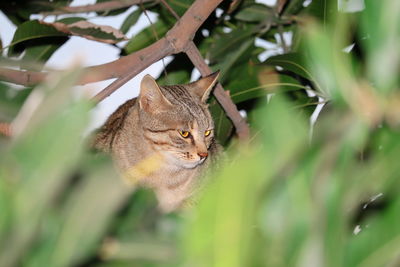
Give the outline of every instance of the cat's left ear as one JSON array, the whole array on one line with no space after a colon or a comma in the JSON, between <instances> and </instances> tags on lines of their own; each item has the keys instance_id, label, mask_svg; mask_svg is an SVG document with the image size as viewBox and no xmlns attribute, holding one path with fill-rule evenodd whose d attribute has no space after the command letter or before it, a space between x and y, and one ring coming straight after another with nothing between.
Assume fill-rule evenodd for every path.
<instances>
[{"instance_id":1,"label":"cat's left ear","mask_svg":"<svg viewBox=\"0 0 400 267\"><path fill-rule=\"evenodd\" d=\"M212 90L217 82L218 77L220 72L218 71L217 71L213 73L205 77L204 77L197 81L190 84L192 88L191 91L200 98L202 102L206 102Z\"/></svg>"}]
</instances>

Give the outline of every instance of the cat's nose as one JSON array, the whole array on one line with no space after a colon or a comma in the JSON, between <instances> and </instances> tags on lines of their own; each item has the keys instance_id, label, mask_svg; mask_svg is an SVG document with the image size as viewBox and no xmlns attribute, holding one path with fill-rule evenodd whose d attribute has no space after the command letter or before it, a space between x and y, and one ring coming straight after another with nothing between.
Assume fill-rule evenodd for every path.
<instances>
[{"instance_id":1,"label":"cat's nose","mask_svg":"<svg viewBox=\"0 0 400 267\"><path fill-rule=\"evenodd\" d=\"M206 152L199 152L197 153L200 158L202 159L207 157L208 155L208 153Z\"/></svg>"}]
</instances>

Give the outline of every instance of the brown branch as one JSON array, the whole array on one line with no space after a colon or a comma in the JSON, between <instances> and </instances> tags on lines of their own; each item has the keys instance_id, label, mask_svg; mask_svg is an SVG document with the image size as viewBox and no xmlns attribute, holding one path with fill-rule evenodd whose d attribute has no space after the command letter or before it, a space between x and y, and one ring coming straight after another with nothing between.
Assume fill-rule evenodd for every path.
<instances>
[{"instance_id":1,"label":"brown branch","mask_svg":"<svg viewBox=\"0 0 400 267\"><path fill-rule=\"evenodd\" d=\"M100 102L111 94L139 73L155 62L169 55L173 54L174 50L166 38L163 38L158 41L147 47L139 51L128 56L130 60L129 63L130 69L127 70L125 75L123 75L100 92L94 97L95 102Z\"/></svg>"},{"instance_id":2,"label":"brown branch","mask_svg":"<svg viewBox=\"0 0 400 267\"><path fill-rule=\"evenodd\" d=\"M45 80L47 74L43 72L28 71L24 71L11 69L0 67L0 80L8 82L22 85L26 86L30 86L35 85Z\"/></svg>"},{"instance_id":3,"label":"brown branch","mask_svg":"<svg viewBox=\"0 0 400 267\"><path fill-rule=\"evenodd\" d=\"M115 81L95 96L95 101L101 101L112 93L140 72L156 61L164 57L186 51L196 32L201 25L222 0L215 0L211 1L203 0L196 0L189 8L178 22L167 32L166 36L152 45L132 54L118 60L117 61L125 60L114 67L114 62L105 64L102 66L97 66L92 69L96 71L96 73L100 72L103 75L113 75L117 69L126 68L123 74ZM88 80L84 78L84 82L88 82ZM111 78L119 77L117 75Z\"/></svg>"},{"instance_id":4,"label":"brown branch","mask_svg":"<svg viewBox=\"0 0 400 267\"><path fill-rule=\"evenodd\" d=\"M79 6L70 6L60 7L57 11L43 12L40 14L44 15L56 15L67 14L78 13L97 12L113 10L128 7L133 5L137 5L141 3L149 2L153 2L156 0L115 0L113 1L102 2L98 3L89 5Z\"/></svg>"},{"instance_id":5,"label":"brown branch","mask_svg":"<svg viewBox=\"0 0 400 267\"><path fill-rule=\"evenodd\" d=\"M137 68L141 68L140 64L148 66L149 61L145 59L155 53L159 53L159 55L164 57L173 54L183 52L187 45L193 38L194 34L208 16L218 5L223 0L196 0L183 16L166 35L167 42L161 39L152 45L129 55L107 63L94 66L88 67L86 73L78 83L83 84L89 83L126 76ZM5 81L23 85L33 85L41 82L46 79L47 73L43 72L27 71L23 71L5 68L0 67L0 79ZM160 50L162 41L165 46L169 48ZM165 51L172 51L166 54Z\"/></svg>"},{"instance_id":6,"label":"brown branch","mask_svg":"<svg viewBox=\"0 0 400 267\"><path fill-rule=\"evenodd\" d=\"M149 46L134 53L105 64L89 67L85 70L88 70L78 84L84 84L114 78L119 78L95 96L95 101L100 101L107 97L140 72L158 60L170 55L185 52L203 76L212 73L192 41L195 34L201 25L219 4L223 0L196 0L177 23L167 32L166 36ZM233 123L240 139L246 139L249 135L249 129L245 121L240 115L235 105L220 84L215 89L214 94L219 102L222 106ZM44 73L38 72L19 71L2 68L0 68L0 76L3 80L20 84L29 85L43 81L48 76Z\"/></svg>"},{"instance_id":7,"label":"brown branch","mask_svg":"<svg viewBox=\"0 0 400 267\"><path fill-rule=\"evenodd\" d=\"M281 13L283 9L286 4L287 0L278 0L276 5L277 13L279 14Z\"/></svg>"}]
</instances>

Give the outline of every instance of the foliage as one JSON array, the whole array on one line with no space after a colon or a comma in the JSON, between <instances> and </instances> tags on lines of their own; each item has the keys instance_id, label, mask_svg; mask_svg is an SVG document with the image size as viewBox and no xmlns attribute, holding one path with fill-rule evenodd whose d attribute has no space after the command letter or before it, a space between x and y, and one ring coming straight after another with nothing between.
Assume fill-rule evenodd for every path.
<instances>
[{"instance_id":1,"label":"foliage","mask_svg":"<svg viewBox=\"0 0 400 267\"><path fill-rule=\"evenodd\" d=\"M250 0L222 2L222 16L211 15L196 35L195 42L214 69L221 69L221 82L239 108L245 110L252 130L252 137L248 144L237 144L232 137L232 125L214 98L210 103L219 139L227 149L228 162L213 179L196 207L179 213L159 214L152 192L129 188L118 179L108 158L89 152L83 137L93 103L85 99L76 99L70 89L83 72L76 70L54 75L47 82L31 88L18 88L6 83L0 83L0 120L14 123L15 135L13 139L0 138L0 266L310 266L399 266L400 178L399 78L400 58L400 3L387 0L365 0L365 8L355 13L336 10L337 1L315 0L305 8L303 0L287 1L282 11ZM9 48L3 51L3 59L20 54L21 69L39 68L67 38L67 34L28 18L30 14L64 5L66 1L41 1L34 5L20 3L17 7L1 6L4 13L19 27ZM147 3L144 7L159 14L157 21L135 36L121 49L121 53L131 53L154 42L154 30L162 36L175 20L161 4ZM168 76L160 79L165 83L182 83L190 77L193 68L178 54L166 67ZM143 12L140 8L132 11L120 30L125 34ZM175 0L167 1L181 15L193 1ZM310 122L310 116L320 102L325 104L314 126ZM256 46L260 40L268 41L270 49ZM97 16L113 16L113 12L99 12ZM354 48L349 52L343 50L352 43Z\"/></svg>"}]
</instances>

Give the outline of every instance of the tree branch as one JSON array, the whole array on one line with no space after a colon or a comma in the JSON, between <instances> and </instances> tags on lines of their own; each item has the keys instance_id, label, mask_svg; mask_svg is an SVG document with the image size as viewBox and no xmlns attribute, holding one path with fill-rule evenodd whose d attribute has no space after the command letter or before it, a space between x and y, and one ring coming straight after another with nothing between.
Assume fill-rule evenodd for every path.
<instances>
[{"instance_id":1,"label":"tree branch","mask_svg":"<svg viewBox=\"0 0 400 267\"><path fill-rule=\"evenodd\" d=\"M126 68L122 75L115 81L95 96L95 101L101 101L112 93L140 72L156 61L166 56L182 52L184 52L192 41L194 36L198 29L206 19L222 0L215 0L211 1L203 0L196 0L189 8L178 22L167 32L166 36L148 47L118 60L116 61L124 60L124 63L116 64L119 66L112 66L105 64L102 66L96 66L94 70L98 73L100 71L101 75L112 75L117 70L116 67L121 68ZM107 63L114 65L114 61L111 63ZM85 78L84 82L88 82ZM141 61L137 62L139 58Z\"/></svg>"},{"instance_id":2,"label":"tree branch","mask_svg":"<svg viewBox=\"0 0 400 267\"><path fill-rule=\"evenodd\" d=\"M130 65L125 65L131 67L125 71L125 75L118 75L122 77L120 77L109 85L95 96L94 99L96 102L100 102L114 92L123 85L139 73L155 62L165 57L174 53L174 50L166 38L163 38L149 46L143 49L128 56Z\"/></svg>"},{"instance_id":3,"label":"tree branch","mask_svg":"<svg viewBox=\"0 0 400 267\"><path fill-rule=\"evenodd\" d=\"M16 84L18 84L26 86L32 86L44 81L48 74L44 72L28 71L17 70L6 68L0 67L0 80Z\"/></svg>"},{"instance_id":4,"label":"tree branch","mask_svg":"<svg viewBox=\"0 0 400 267\"><path fill-rule=\"evenodd\" d=\"M105 11L113 10L128 7L133 5L137 5L141 3L150 2L155 2L155 0L116 0L112 1L102 2L98 3L89 5L79 6L68 6L57 8L60 10L47 12L42 12L41 14L46 16L49 15L56 15L76 13L98 12Z\"/></svg>"},{"instance_id":5,"label":"tree branch","mask_svg":"<svg viewBox=\"0 0 400 267\"><path fill-rule=\"evenodd\" d=\"M81 84L96 82L109 79L118 78L128 75L137 68L142 68L141 64L148 66L152 63L145 59L155 53L159 53L159 56L166 56L177 53L183 52L187 44L192 40L195 33L208 16L218 5L223 0L196 0L183 16L166 35L167 42L160 40L146 48L140 50L127 56L122 57L114 61L94 66L88 67L86 73L78 83ZM0 67L0 78L5 81L23 85L33 85L41 82L46 79L47 73L43 72L25 71L11 69ZM161 42L166 46L169 45L168 49L162 49L163 53L158 50L162 47ZM165 51L172 51L166 54Z\"/></svg>"},{"instance_id":6,"label":"tree branch","mask_svg":"<svg viewBox=\"0 0 400 267\"><path fill-rule=\"evenodd\" d=\"M95 101L101 101L111 94L128 81L153 63L169 55L185 52L203 76L211 73L210 69L205 62L192 40L196 32L209 15L212 13L222 0L196 0L177 23L167 32L166 36L149 46L134 53L111 62L86 68L85 74L78 84L84 84L114 78L118 78L94 97ZM224 109L227 115L232 121L240 139L247 139L249 135L249 128L245 121L240 115L235 105L230 98L225 92L219 83L214 92L217 99ZM31 85L43 81L47 75L46 73L26 71L22 71L0 68L0 78L6 81L26 85Z\"/></svg>"}]
</instances>

